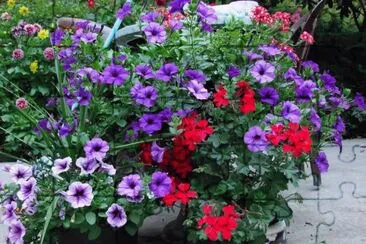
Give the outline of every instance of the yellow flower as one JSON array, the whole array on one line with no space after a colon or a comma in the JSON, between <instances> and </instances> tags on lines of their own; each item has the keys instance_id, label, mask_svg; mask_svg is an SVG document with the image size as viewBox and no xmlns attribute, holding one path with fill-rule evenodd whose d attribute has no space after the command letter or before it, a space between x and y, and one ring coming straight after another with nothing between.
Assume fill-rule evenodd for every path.
<instances>
[{"instance_id":1,"label":"yellow flower","mask_svg":"<svg viewBox=\"0 0 366 244\"><path fill-rule=\"evenodd\" d=\"M16 0L8 0L7 3L8 7L13 8L14 7L16 2L14 1Z\"/></svg>"},{"instance_id":2,"label":"yellow flower","mask_svg":"<svg viewBox=\"0 0 366 244\"><path fill-rule=\"evenodd\" d=\"M36 73L38 70L39 66L38 65L38 61L36 60L34 61L30 64L30 69L32 73Z\"/></svg>"},{"instance_id":3,"label":"yellow flower","mask_svg":"<svg viewBox=\"0 0 366 244\"><path fill-rule=\"evenodd\" d=\"M22 14L20 15L25 16L29 14L29 9L25 6L21 6L19 9L19 14Z\"/></svg>"},{"instance_id":4,"label":"yellow flower","mask_svg":"<svg viewBox=\"0 0 366 244\"><path fill-rule=\"evenodd\" d=\"M40 38L42 40L47 39L49 36L49 30L45 29L41 29L38 33L38 38Z\"/></svg>"}]
</instances>

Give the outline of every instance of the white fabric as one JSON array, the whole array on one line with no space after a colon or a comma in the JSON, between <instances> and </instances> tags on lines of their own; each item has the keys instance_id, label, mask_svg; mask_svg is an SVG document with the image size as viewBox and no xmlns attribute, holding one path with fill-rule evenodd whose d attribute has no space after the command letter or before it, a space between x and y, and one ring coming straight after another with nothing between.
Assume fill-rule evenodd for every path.
<instances>
[{"instance_id":1,"label":"white fabric","mask_svg":"<svg viewBox=\"0 0 366 244\"><path fill-rule=\"evenodd\" d=\"M254 1L238 1L234 2L229 3L231 4L213 6L212 8L214 9L218 18L218 19L215 24L222 24L226 23L232 19L233 18L235 18L243 21L244 23L249 24L251 23L251 13L253 9L257 6L258 6L258 3Z\"/></svg>"}]
</instances>

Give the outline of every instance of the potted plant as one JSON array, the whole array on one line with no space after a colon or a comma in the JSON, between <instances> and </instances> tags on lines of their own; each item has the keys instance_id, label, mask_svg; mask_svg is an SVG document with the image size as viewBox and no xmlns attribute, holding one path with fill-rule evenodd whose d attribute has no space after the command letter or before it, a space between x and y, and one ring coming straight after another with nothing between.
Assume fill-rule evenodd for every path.
<instances>
[{"instance_id":1,"label":"potted plant","mask_svg":"<svg viewBox=\"0 0 366 244\"><path fill-rule=\"evenodd\" d=\"M4 212L3 222L9 224L8 240L12 243L21 242L67 242L69 236L81 243L89 243L86 238L107 242L113 236L119 240L127 240L124 233L135 236L145 217L153 214L158 206L183 205L175 226L184 226L188 234L181 237L198 243L220 241L236 243L264 242L267 228L273 223L290 218L293 213L280 193L290 183L296 184L305 176L298 166L306 163L315 155L318 168L323 172L329 169L325 154L320 151L325 142L333 139L341 146L341 135L345 130L340 114L350 106L349 90L342 91L336 86L334 77L327 73L319 74L319 67L313 62L299 60L289 42L289 14L279 12L271 15L262 7L256 7L253 12L253 24L245 24L235 19L221 27L213 26L216 16L214 11L203 2L174 0L168 10L159 8L142 15L140 24L147 42L134 51L122 47L118 50L103 49L102 41L87 22L78 22L72 32L56 30L52 35L58 57L55 62L58 95L50 98L48 111L25 98L21 106L17 106L16 111L34 125L34 131L39 137L34 147L39 159L22 159L23 163L32 163L32 165L16 165L8 169L14 183L6 185L1 193ZM122 20L131 13L131 4L127 2L116 15ZM313 43L313 37L304 32L301 37L304 42ZM1 75L2 80L19 93L19 88ZM84 233L76 237L74 230ZM321 139L315 143L314 136Z\"/></svg>"}]
</instances>

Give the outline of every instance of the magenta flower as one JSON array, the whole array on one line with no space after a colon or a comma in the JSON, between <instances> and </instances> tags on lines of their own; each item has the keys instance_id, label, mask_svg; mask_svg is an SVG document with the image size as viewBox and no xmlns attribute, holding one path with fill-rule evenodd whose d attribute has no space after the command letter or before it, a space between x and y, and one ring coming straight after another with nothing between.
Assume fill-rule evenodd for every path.
<instances>
[{"instance_id":1,"label":"magenta flower","mask_svg":"<svg viewBox=\"0 0 366 244\"><path fill-rule=\"evenodd\" d=\"M173 63L166 63L168 64L164 64L156 73L155 77L158 81L159 80L166 82L169 82L173 77L174 76L178 73L178 67Z\"/></svg>"},{"instance_id":2,"label":"magenta flower","mask_svg":"<svg viewBox=\"0 0 366 244\"><path fill-rule=\"evenodd\" d=\"M85 147L84 145L84 150L85 154L88 159L95 159L99 161L102 161L109 149L108 143L100 138L93 138L93 139L86 143Z\"/></svg>"},{"instance_id":3,"label":"magenta flower","mask_svg":"<svg viewBox=\"0 0 366 244\"><path fill-rule=\"evenodd\" d=\"M10 169L10 172L11 178L14 182L18 183L22 180L26 180L30 178L32 175L32 168L28 166L24 165L16 164L17 165L13 165Z\"/></svg>"},{"instance_id":4,"label":"magenta flower","mask_svg":"<svg viewBox=\"0 0 366 244\"><path fill-rule=\"evenodd\" d=\"M149 43L164 43L167 38L167 34L164 28L164 27L157 23L153 22L151 22L144 28L144 32L146 36Z\"/></svg>"},{"instance_id":5,"label":"magenta flower","mask_svg":"<svg viewBox=\"0 0 366 244\"><path fill-rule=\"evenodd\" d=\"M45 60L50 61L54 60L55 56L54 49L51 47L47 47L49 48L45 48L43 52L43 57L44 55Z\"/></svg>"},{"instance_id":6,"label":"magenta flower","mask_svg":"<svg viewBox=\"0 0 366 244\"><path fill-rule=\"evenodd\" d=\"M28 106L28 102L25 98L21 97L17 99L16 102L16 107L21 110L26 109Z\"/></svg>"},{"instance_id":7,"label":"magenta flower","mask_svg":"<svg viewBox=\"0 0 366 244\"><path fill-rule=\"evenodd\" d=\"M203 85L204 84L200 83L196 80L192 80L188 82L187 87L187 88L193 96L195 96L196 99L201 100L206 100L208 99L210 95L208 91Z\"/></svg>"},{"instance_id":8,"label":"magenta flower","mask_svg":"<svg viewBox=\"0 0 366 244\"><path fill-rule=\"evenodd\" d=\"M18 60L20 60L24 58L24 51L21 49L15 49L12 53L12 55L13 59Z\"/></svg>"},{"instance_id":9,"label":"magenta flower","mask_svg":"<svg viewBox=\"0 0 366 244\"><path fill-rule=\"evenodd\" d=\"M265 61L261 60L259 61L257 61L254 66L250 69L251 74L260 84L272 82L275 78L275 67L271 64Z\"/></svg>"},{"instance_id":10,"label":"magenta flower","mask_svg":"<svg viewBox=\"0 0 366 244\"><path fill-rule=\"evenodd\" d=\"M107 222L113 227L119 228L125 225L127 221L127 217L125 211L123 207L119 205L114 203L108 209L106 213L107 217Z\"/></svg>"},{"instance_id":11,"label":"magenta flower","mask_svg":"<svg viewBox=\"0 0 366 244\"><path fill-rule=\"evenodd\" d=\"M139 126L145 133L149 134L153 134L153 133L161 130L162 128L162 122L160 117L155 114L144 114L139 120Z\"/></svg>"},{"instance_id":12,"label":"magenta flower","mask_svg":"<svg viewBox=\"0 0 366 244\"><path fill-rule=\"evenodd\" d=\"M19 221L15 221L10 224L7 238L9 242L9 243L20 244L24 243L23 238L24 237L26 233L26 229L23 224Z\"/></svg>"},{"instance_id":13,"label":"magenta flower","mask_svg":"<svg viewBox=\"0 0 366 244\"><path fill-rule=\"evenodd\" d=\"M143 190L143 183L139 175L137 174L129 174L131 175L125 176L123 177L121 182L119 183L117 191L117 194L121 196L125 196L129 199L134 199L141 195L141 191Z\"/></svg>"},{"instance_id":14,"label":"magenta flower","mask_svg":"<svg viewBox=\"0 0 366 244\"><path fill-rule=\"evenodd\" d=\"M269 144L267 138L266 140L265 132L258 126L253 126L245 133L244 138L244 143L247 144L248 148L251 152L261 152L266 150Z\"/></svg>"},{"instance_id":15,"label":"magenta flower","mask_svg":"<svg viewBox=\"0 0 366 244\"><path fill-rule=\"evenodd\" d=\"M121 9L119 9L116 15L117 18L121 20L126 19L124 18L131 14L132 10L131 5L131 3L127 1L128 2L125 2Z\"/></svg>"},{"instance_id":16,"label":"magenta flower","mask_svg":"<svg viewBox=\"0 0 366 244\"><path fill-rule=\"evenodd\" d=\"M119 65L112 64L110 65L104 69L103 74L103 83L108 84L119 85L123 85L128 78L129 76L129 72L123 67Z\"/></svg>"},{"instance_id":17,"label":"magenta flower","mask_svg":"<svg viewBox=\"0 0 366 244\"><path fill-rule=\"evenodd\" d=\"M81 208L86 206L90 206L94 196L92 192L92 188L89 184L85 183L84 184L80 182L74 182L69 186L68 191L63 193L64 197L65 200L70 203L73 208Z\"/></svg>"},{"instance_id":18,"label":"magenta flower","mask_svg":"<svg viewBox=\"0 0 366 244\"><path fill-rule=\"evenodd\" d=\"M319 153L315 161L316 164L320 172L323 173L328 171L329 165L326 155L324 152L319 152Z\"/></svg>"},{"instance_id":19,"label":"magenta flower","mask_svg":"<svg viewBox=\"0 0 366 244\"><path fill-rule=\"evenodd\" d=\"M294 104L288 101L285 101L283 104L283 108L281 112L282 117L288 120L293 123L299 123L299 122L301 118L301 113L299 108Z\"/></svg>"},{"instance_id":20,"label":"magenta flower","mask_svg":"<svg viewBox=\"0 0 366 244\"><path fill-rule=\"evenodd\" d=\"M67 172L70 168L72 161L71 157L65 157L67 158L60 159L56 159L54 163L54 165L51 169L53 173L53 174L58 175L64 172Z\"/></svg>"},{"instance_id":21,"label":"magenta flower","mask_svg":"<svg viewBox=\"0 0 366 244\"><path fill-rule=\"evenodd\" d=\"M94 173L95 171L99 166L99 165L95 159L90 159L79 157L76 161L76 166L81 169L81 171L80 175L88 175Z\"/></svg>"},{"instance_id":22,"label":"magenta flower","mask_svg":"<svg viewBox=\"0 0 366 244\"><path fill-rule=\"evenodd\" d=\"M37 181L33 177L27 180L21 180L20 183L20 189L17 193L17 198L18 196L19 200L23 201L29 198L32 199L36 198L35 197L36 189L36 185Z\"/></svg>"},{"instance_id":23,"label":"magenta flower","mask_svg":"<svg viewBox=\"0 0 366 244\"><path fill-rule=\"evenodd\" d=\"M167 173L159 172L157 171L152 174L152 179L150 185L149 183L149 188L150 190L156 198L161 198L167 195L171 192L171 187L172 181L170 177L169 177Z\"/></svg>"}]
</instances>

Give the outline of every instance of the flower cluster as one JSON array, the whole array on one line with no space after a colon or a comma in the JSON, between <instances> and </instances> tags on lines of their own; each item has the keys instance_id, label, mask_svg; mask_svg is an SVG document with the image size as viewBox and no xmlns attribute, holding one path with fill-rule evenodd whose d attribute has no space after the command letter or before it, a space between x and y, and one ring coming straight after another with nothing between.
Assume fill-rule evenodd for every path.
<instances>
[{"instance_id":1,"label":"flower cluster","mask_svg":"<svg viewBox=\"0 0 366 244\"><path fill-rule=\"evenodd\" d=\"M215 241L219 240L223 241L227 241L231 240L233 232L238 226L238 222L240 218L239 214L236 211L234 205L227 205L222 208L222 215L216 216L218 215L213 215L214 207L210 205L202 205L202 209L204 216L197 220L197 226L198 229L204 228L204 232L210 241Z\"/></svg>"}]
</instances>

